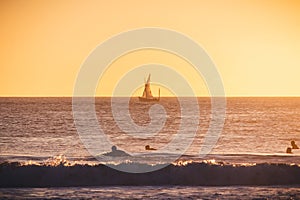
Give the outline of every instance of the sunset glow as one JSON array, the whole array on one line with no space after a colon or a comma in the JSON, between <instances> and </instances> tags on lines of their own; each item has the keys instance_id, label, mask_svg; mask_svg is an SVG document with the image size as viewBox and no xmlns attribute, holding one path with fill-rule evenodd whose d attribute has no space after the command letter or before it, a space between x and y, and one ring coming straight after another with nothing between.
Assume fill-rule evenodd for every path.
<instances>
[{"instance_id":1,"label":"sunset glow","mask_svg":"<svg viewBox=\"0 0 300 200\"><path fill-rule=\"evenodd\" d=\"M81 65L95 47L112 36L125 31L145 27L160 27L174 30L189 36L204 48L215 63L223 80L226 96L299 96L300 92L300 61L299 57L300 49L300 1L190 1L186 2L162 1L86 1L30 1L1 1L0 12L1 35L0 42L0 96L72 96L73 89L77 74ZM174 57L170 60L166 59L166 53L156 52L151 54L146 51L134 53L127 58L120 58L112 69L113 76L107 75L102 79L107 83L103 89L100 82L96 95L101 96L110 96L118 78L123 73L145 62L159 62L169 64L185 73L187 79L195 89L198 96L204 96L208 95L201 78L192 80L193 70L184 65L184 61ZM169 96L169 92L162 90L162 95ZM146 72L137 79L145 77L150 72ZM144 82L140 79L141 85L135 87L141 87Z\"/></svg>"}]
</instances>

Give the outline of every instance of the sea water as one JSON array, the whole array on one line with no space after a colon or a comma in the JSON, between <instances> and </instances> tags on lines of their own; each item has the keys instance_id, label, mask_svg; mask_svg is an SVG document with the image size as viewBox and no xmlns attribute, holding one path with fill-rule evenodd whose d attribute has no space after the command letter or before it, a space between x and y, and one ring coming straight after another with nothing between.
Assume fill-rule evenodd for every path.
<instances>
[{"instance_id":1,"label":"sea water","mask_svg":"<svg viewBox=\"0 0 300 200\"><path fill-rule=\"evenodd\" d=\"M100 161L90 154L90 150L81 139L77 131L72 112L72 98L0 98L0 137L1 187L11 187L1 189L0 196L11 198L13 194L22 197L23 194L29 198L39 198L45 195L55 198L63 193L88 198L100 195L109 198L109 194L116 193L115 197L125 196L131 198L139 194L161 197L190 197L202 197L229 198L227 192L238 198L242 198L236 191L241 191L241 195L251 193L256 195L265 194L269 191L273 195L299 195L298 185L300 178L299 168L300 160L300 150L293 150L293 154L287 154L286 149L293 139L300 147L300 98L227 98L225 123L221 134L211 152L203 158L199 153L205 136L212 120L211 98L198 98L199 110L199 123L191 144L187 147L185 142L176 143L178 150L185 149L185 151L157 153L153 151L149 152L144 149L147 144L159 150L171 142L181 126L183 116L180 107L180 100L173 98L162 98L158 104L162 106L165 112L156 113L166 118L162 128L154 134L150 133L144 137L134 137L135 130L129 133L121 129L116 122L112 109L112 98L95 98L95 110L99 126L111 143L107 144L99 142L91 150L101 157ZM138 98L131 98L127 106L132 120L137 126L146 126L152 123L149 113L153 104L138 102ZM170 160L175 155L173 162L160 170L144 174L135 175L118 172L105 165L132 165L145 164L151 166L156 166ZM147 155L143 157L122 157L112 158L101 155L110 151L110 145L115 145L120 149L132 155ZM17 187L46 187L46 189L21 189ZM116 102L122 105L127 101L119 97ZM70 187L54 189L49 187L61 187ZM83 173L90 177L85 180ZM234 185L251 185L251 187L239 186ZM184 102L192 100L185 97ZM53 174L62 176L53 178ZM183 185L177 188L173 185ZM221 174L228 174L227 178ZM191 180L188 176L196 178ZM100 173L105 171L105 175ZM75 190L72 186L77 186ZM153 185L148 187L144 185Z\"/></svg>"}]
</instances>

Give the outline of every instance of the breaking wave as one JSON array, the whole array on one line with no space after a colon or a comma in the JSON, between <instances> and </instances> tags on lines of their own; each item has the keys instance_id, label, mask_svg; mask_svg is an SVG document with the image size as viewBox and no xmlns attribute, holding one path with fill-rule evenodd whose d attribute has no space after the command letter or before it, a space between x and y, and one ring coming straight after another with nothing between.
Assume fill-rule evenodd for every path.
<instances>
[{"instance_id":1,"label":"breaking wave","mask_svg":"<svg viewBox=\"0 0 300 200\"><path fill-rule=\"evenodd\" d=\"M265 163L257 164L232 164L221 162L217 162L214 160L207 160L199 162L191 161L179 161L156 171L145 173L128 173L115 170L104 164L94 163L85 164L77 162L69 162L63 157L57 157L42 163L28 162L24 163L18 162L4 162L0 164L0 187L48 187L81 186L141 186L173 185L204 186L219 186L242 185L291 185L300 184L300 166L295 164L269 164ZM129 162L123 162L125 163L113 164L110 165L120 165L123 167L132 167L137 168L142 167L157 168L159 164L153 165Z\"/></svg>"}]
</instances>

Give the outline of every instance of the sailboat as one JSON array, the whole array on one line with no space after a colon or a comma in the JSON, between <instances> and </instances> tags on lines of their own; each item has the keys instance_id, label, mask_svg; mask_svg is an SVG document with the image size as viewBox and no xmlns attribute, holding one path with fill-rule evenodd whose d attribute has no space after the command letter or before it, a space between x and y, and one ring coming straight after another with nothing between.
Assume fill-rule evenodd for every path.
<instances>
[{"instance_id":1,"label":"sailboat","mask_svg":"<svg viewBox=\"0 0 300 200\"><path fill-rule=\"evenodd\" d=\"M159 97L157 98L153 97L150 87L150 78L151 74L149 74L147 81L145 83L145 87L143 93L144 94L140 97L139 98L140 101L145 102L158 102L160 99L160 88L159 91Z\"/></svg>"}]
</instances>

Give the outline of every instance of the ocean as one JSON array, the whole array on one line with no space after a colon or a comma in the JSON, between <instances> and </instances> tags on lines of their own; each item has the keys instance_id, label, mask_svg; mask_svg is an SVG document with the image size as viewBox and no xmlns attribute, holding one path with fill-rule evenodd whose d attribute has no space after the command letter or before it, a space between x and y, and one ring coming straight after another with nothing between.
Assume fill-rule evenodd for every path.
<instances>
[{"instance_id":1,"label":"ocean","mask_svg":"<svg viewBox=\"0 0 300 200\"><path fill-rule=\"evenodd\" d=\"M189 105L193 98L162 98L157 104L139 102L137 98L131 98L128 105L126 98L95 98L94 110L97 122L97 128L91 123L93 119L85 118L84 109L81 116L87 126L81 127L80 121L75 121L72 109L72 98L19 98L1 97L0 105L0 197L6 199L27 199L62 198L95 199L99 198L132 199L146 198L161 199L170 198L215 199L271 199L275 198L292 199L300 199L300 150L293 149L291 154L286 153L286 149L291 146L291 141L295 141L300 147L300 98L276 97L260 97L226 98L226 112L223 129L212 137L217 143L212 143L210 152L206 155L200 153L204 145L209 130L214 134L218 130L211 126L215 121L210 98L197 98L199 115L195 116L194 107ZM113 145L127 154L126 156L105 156ZM144 150L147 144L157 150ZM99 138L99 126L105 135ZM182 105L187 105L187 110L181 109ZM128 112L124 112L121 107L126 108ZM144 130L139 127L149 127ZM170 144L170 148L165 147Z\"/></svg>"}]
</instances>

